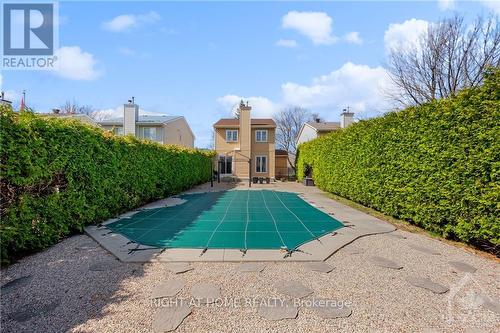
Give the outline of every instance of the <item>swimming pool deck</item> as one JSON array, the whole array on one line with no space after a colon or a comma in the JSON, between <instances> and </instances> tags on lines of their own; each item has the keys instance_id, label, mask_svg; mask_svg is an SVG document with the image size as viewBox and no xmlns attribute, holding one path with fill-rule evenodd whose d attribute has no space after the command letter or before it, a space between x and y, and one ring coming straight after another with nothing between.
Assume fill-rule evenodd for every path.
<instances>
[{"instance_id":1,"label":"swimming pool deck","mask_svg":"<svg viewBox=\"0 0 500 333\"><path fill-rule=\"evenodd\" d=\"M245 254L237 249L208 249L204 251L200 249L172 248L166 249L137 244L120 234L114 233L106 227L107 224L115 222L120 219L134 214L139 210L182 204L180 199L172 197L158 201L104 222L101 226L90 226L85 228L85 232L107 250L123 262L238 262L269 261L274 262L287 261L323 261L348 244L363 236L386 233L396 230L394 226L372 216L342 204L325 196L324 192L314 187L306 187L301 184L292 182L278 182L271 184L252 184L251 190L265 189L298 193L302 199L321 211L331 215L336 219L342 222L345 226L321 237L317 240L313 240L298 247L297 251L289 253L283 250L265 250L249 249ZM213 189L208 183L185 192L191 193L232 190L248 190L248 184L239 184L235 186L215 183Z\"/></svg>"}]
</instances>

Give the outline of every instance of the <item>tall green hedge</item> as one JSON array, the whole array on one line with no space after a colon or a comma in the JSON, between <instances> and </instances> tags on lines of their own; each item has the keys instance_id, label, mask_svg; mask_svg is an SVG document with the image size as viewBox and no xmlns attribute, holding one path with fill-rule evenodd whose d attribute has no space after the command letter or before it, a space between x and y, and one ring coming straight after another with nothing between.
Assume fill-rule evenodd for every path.
<instances>
[{"instance_id":1,"label":"tall green hedge","mask_svg":"<svg viewBox=\"0 0 500 333\"><path fill-rule=\"evenodd\" d=\"M500 243L500 70L491 70L485 85L479 88L464 90L455 97L434 101L418 107L412 107L380 117L362 121L344 129L300 145L297 161L298 178L303 179L306 168L311 167L316 185L320 188L417 225L446 237L477 245L495 251Z\"/></svg>"},{"instance_id":2,"label":"tall green hedge","mask_svg":"<svg viewBox=\"0 0 500 333\"><path fill-rule=\"evenodd\" d=\"M6 263L14 257L44 248L55 243L63 237L75 231L81 231L85 225L97 223L150 201L174 194L210 179L212 153L143 141L130 137L120 137L74 120L45 117L26 112L19 114L12 112L10 107L0 106L1 190L1 263Z\"/></svg>"}]
</instances>

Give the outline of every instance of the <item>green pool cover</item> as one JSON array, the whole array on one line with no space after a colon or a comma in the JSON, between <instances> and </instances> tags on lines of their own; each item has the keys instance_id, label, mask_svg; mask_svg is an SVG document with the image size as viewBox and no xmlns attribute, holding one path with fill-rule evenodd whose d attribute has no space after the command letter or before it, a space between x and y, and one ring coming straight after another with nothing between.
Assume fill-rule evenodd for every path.
<instances>
[{"instance_id":1,"label":"green pool cover","mask_svg":"<svg viewBox=\"0 0 500 333\"><path fill-rule=\"evenodd\" d=\"M246 250L251 249L295 249L302 244L317 238L342 227L342 223L305 202L296 193L280 192L268 190L235 190L223 192L213 192L181 195L180 198L186 200L183 204L163 208L143 210L128 218L121 219L105 226L115 232L120 233L136 243L164 248L226 248Z\"/></svg>"}]
</instances>

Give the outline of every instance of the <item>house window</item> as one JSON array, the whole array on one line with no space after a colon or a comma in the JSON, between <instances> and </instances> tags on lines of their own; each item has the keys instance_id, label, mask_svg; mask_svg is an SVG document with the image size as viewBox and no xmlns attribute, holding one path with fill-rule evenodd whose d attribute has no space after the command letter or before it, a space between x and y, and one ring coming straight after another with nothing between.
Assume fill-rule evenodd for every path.
<instances>
[{"instance_id":1,"label":"house window","mask_svg":"<svg viewBox=\"0 0 500 333\"><path fill-rule=\"evenodd\" d=\"M267 156L256 156L256 172L259 173L266 173L267 171Z\"/></svg>"},{"instance_id":2,"label":"house window","mask_svg":"<svg viewBox=\"0 0 500 333\"><path fill-rule=\"evenodd\" d=\"M219 169L221 174L232 174L232 157L230 156L220 156L219 159Z\"/></svg>"},{"instance_id":3,"label":"house window","mask_svg":"<svg viewBox=\"0 0 500 333\"><path fill-rule=\"evenodd\" d=\"M123 127L119 126L115 127L113 127L113 130L114 134L119 135L123 135Z\"/></svg>"},{"instance_id":4,"label":"house window","mask_svg":"<svg viewBox=\"0 0 500 333\"><path fill-rule=\"evenodd\" d=\"M256 142L267 142L268 140L268 131L266 130L256 130L255 132L256 138Z\"/></svg>"},{"instance_id":5,"label":"house window","mask_svg":"<svg viewBox=\"0 0 500 333\"><path fill-rule=\"evenodd\" d=\"M238 140L238 130L226 130L226 142L237 142Z\"/></svg>"},{"instance_id":6,"label":"house window","mask_svg":"<svg viewBox=\"0 0 500 333\"><path fill-rule=\"evenodd\" d=\"M156 127L141 127L140 130L140 135L138 135L142 138L147 139L154 141L156 141Z\"/></svg>"}]
</instances>

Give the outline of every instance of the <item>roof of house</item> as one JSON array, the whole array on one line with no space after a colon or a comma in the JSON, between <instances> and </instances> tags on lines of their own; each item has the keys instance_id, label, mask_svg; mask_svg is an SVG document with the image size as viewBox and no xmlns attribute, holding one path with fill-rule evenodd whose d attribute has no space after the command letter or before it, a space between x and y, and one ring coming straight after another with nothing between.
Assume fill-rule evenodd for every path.
<instances>
[{"instance_id":1,"label":"roof of house","mask_svg":"<svg viewBox=\"0 0 500 333\"><path fill-rule=\"evenodd\" d=\"M307 122L307 124L315 129L317 130L315 131L330 131L340 129L340 122Z\"/></svg>"},{"instance_id":2,"label":"roof of house","mask_svg":"<svg viewBox=\"0 0 500 333\"><path fill-rule=\"evenodd\" d=\"M315 121L311 122L307 122L302 125L298 134L295 140L297 143L300 137L301 137L304 130L305 126L312 128L317 132L315 133L322 132L330 132L336 130L341 129L341 125L340 122L317 122Z\"/></svg>"},{"instance_id":3,"label":"roof of house","mask_svg":"<svg viewBox=\"0 0 500 333\"><path fill-rule=\"evenodd\" d=\"M223 118L219 120L212 126L217 127L228 127L239 126L239 119L233 118ZM251 121L251 125L254 126L267 126L276 127L276 124L273 119L267 118L252 118Z\"/></svg>"},{"instance_id":4,"label":"roof of house","mask_svg":"<svg viewBox=\"0 0 500 333\"><path fill-rule=\"evenodd\" d=\"M43 113L40 115L44 116L58 118L64 118L79 119L96 126L100 127L100 124L94 119L88 115L86 114L66 113Z\"/></svg>"},{"instance_id":5,"label":"roof of house","mask_svg":"<svg viewBox=\"0 0 500 333\"><path fill-rule=\"evenodd\" d=\"M276 149L275 151L275 155L278 156L287 156L288 154L289 153L285 150L280 149Z\"/></svg>"},{"instance_id":6,"label":"roof of house","mask_svg":"<svg viewBox=\"0 0 500 333\"><path fill-rule=\"evenodd\" d=\"M182 116L164 116L144 115L139 115L137 123L140 124L164 124L179 118L182 118ZM123 124L123 117L118 117L116 118L106 119L98 122L101 124L104 125L119 125Z\"/></svg>"}]
</instances>

